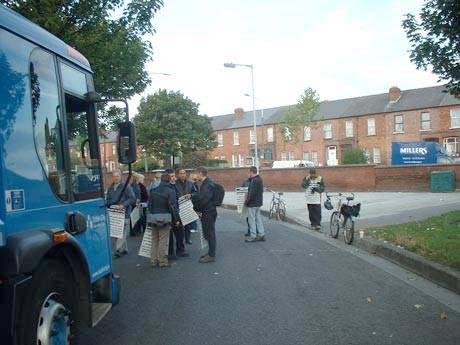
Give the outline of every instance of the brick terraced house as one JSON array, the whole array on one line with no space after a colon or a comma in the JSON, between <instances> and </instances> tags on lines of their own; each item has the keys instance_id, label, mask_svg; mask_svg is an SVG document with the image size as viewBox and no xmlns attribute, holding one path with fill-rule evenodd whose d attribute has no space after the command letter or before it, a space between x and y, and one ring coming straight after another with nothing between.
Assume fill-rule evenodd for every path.
<instances>
[{"instance_id":1,"label":"brick terraced house","mask_svg":"<svg viewBox=\"0 0 460 345\"><path fill-rule=\"evenodd\" d=\"M340 164L344 149L358 147L364 150L370 164L391 164L391 142L432 141L439 143L454 157L460 157L459 143L460 137L460 100L446 92L443 86L429 87L402 91L397 87L390 88L388 93L322 102L314 125L303 128L302 139L286 141L284 137L286 133L282 124L285 113L290 106L284 106L256 111L257 119L257 140L261 164L276 160L303 160L312 161L321 166ZM254 154L253 112L237 108L234 113L211 117L218 144L211 154L210 158L226 160L231 167L248 166Z\"/></svg>"}]
</instances>

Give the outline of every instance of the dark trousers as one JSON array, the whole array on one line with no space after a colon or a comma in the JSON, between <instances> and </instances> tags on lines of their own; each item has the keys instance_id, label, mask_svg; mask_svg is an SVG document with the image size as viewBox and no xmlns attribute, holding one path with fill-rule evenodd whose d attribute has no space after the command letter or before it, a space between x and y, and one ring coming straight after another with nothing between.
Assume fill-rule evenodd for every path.
<instances>
[{"instance_id":1,"label":"dark trousers","mask_svg":"<svg viewBox=\"0 0 460 345\"><path fill-rule=\"evenodd\" d=\"M184 227L181 225L177 226L173 226L173 231L176 243L176 253L179 254L185 252L184 233Z\"/></svg>"},{"instance_id":2,"label":"dark trousers","mask_svg":"<svg viewBox=\"0 0 460 345\"><path fill-rule=\"evenodd\" d=\"M215 224L217 216L217 212L212 212L214 213L203 213L201 218L202 226L203 236L208 243L209 251L208 250L208 255L212 257L215 257L216 253L216 243Z\"/></svg>"},{"instance_id":3,"label":"dark trousers","mask_svg":"<svg viewBox=\"0 0 460 345\"><path fill-rule=\"evenodd\" d=\"M170 235L169 240L168 255L173 256L175 255L174 236L173 232L173 228L172 226L170 232L169 237Z\"/></svg>"},{"instance_id":4,"label":"dark trousers","mask_svg":"<svg viewBox=\"0 0 460 345\"><path fill-rule=\"evenodd\" d=\"M319 204L308 204L309 217L311 225L314 226L320 226L321 224L321 205Z\"/></svg>"},{"instance_id":5,"label":"dark trousers","mask_svg":"<svg viewBox=\"0 0 460 345\"><path fill-rule=\"evenodd\" d=\"M194 229L195 231L196 227L196 222L192 222L194 223L186 224L188 225L184 226L184 232L185 240L188 241L190 240L191 236L191 230Z\"/></svg>"}]
</instances>

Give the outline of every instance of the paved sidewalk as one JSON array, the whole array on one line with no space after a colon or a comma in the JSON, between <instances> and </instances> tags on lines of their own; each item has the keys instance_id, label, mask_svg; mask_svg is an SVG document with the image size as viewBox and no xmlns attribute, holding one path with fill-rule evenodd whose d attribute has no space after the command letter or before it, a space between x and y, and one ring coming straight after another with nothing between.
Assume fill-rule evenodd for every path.
<instances>
[{"instance_id":1,"label":"paved sidewalk","mask_svg":"<svg viewBox=\"0 0 460 345\"><path fill-rule=\"evenodd\" d=\"M396 224L414 220L419 220L454 210L460 209L460 193L418 193L396 192L360 192L355 194L355 202L361 202L362 204L360 217L357 223L359 228L375 225L383 225ZM286 192L282 198L287 202L287 215L302 224L308 225L308 215L306 207L304 193L298 192ZM224 204L236 205L236 194L233 192L226 192ZM263 210L269 210L270 202L272 194L265 191ZM331 212L322 207L323 224L328 224Z\"/></svg>"}]
</instances>

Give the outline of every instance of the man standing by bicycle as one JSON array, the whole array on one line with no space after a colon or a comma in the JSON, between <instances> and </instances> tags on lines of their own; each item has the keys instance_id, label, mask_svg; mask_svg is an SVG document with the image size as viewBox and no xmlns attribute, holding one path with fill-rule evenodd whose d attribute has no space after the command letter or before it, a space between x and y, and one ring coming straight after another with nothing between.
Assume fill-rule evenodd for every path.
<instances>
[{"instance_id":1,"label":"man standing by bicycle","mask_svg":"<svg viewBox=\"0 0 460 345\"><path fill-rule=\"evenodd\" d=\"M305 188L305 193L311 226L312 230L321 230L321 195L324 191L325 187L323 179L321 176L317 175L316 169L312 168L309 171L309 175L305 176L302 183L302 188Z\"/></svg>"},{"instance_id":2,"label":"man standing by bicycle","mask_svg":"<svg viewBox=\"0 0 460 345\"><path fill-rule=\"evenodd\" d=\"M248 216L250 231L250 237L246 238L245 242L250 242L265 241L265 235L264 228L261 216L260 209L263 204L263 192L264 190L262 178L259 175L255 166L249 167L249 177L250 183L248 189L248 195L245 204L248 208Z\"/></svg>"}]
</instances>

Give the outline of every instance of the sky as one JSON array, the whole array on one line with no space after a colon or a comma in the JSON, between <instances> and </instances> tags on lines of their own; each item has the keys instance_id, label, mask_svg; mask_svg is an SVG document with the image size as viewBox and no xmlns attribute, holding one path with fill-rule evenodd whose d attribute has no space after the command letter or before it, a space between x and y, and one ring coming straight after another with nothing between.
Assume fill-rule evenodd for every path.
<instances>
[{"instance_id":1,"label":"sky","mask_svg":"<svg viewBox=\"0 0 460 345\"><path fill-rule=\"evenodd\" d=\"M252 94L250 69L242 67L232 69L222 66L227 62L253 65L256 108L268 108L296 103L299 97L308 86L318 91L321 100L332 100L387 92L391 86L398 86L403 90L438 85L437 76L427 71L417 70L409 58L409 43L401 26L405 13L418 14L423 3L422 0L262 0L164 0L164 6L154 18L155 35L146 37L153 44L153 59L147 66L152 82L142 95L137 95L130 100L130 107L135 115L141 97L155 92L161 88L180 91L192 100L200 104L200 113L212 116L232 113L237 106L252 111L252 99L244 94ZM172 75L168 76L155 73L168 73Z\"/></svg>"}]
</instances>

